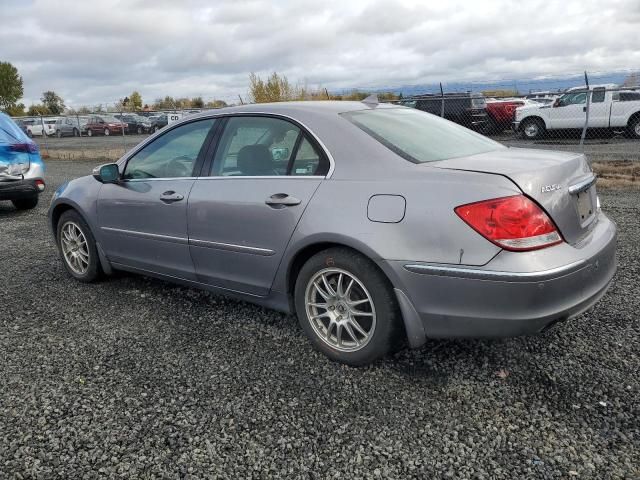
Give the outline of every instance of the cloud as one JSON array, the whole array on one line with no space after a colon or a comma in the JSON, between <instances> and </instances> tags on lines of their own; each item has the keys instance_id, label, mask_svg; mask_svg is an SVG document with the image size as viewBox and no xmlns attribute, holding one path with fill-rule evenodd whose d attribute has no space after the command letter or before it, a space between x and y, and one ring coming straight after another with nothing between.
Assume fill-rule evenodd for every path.
<instances>
[{"instance_id":1,"label":"cloud","mask_svg":"<svg viewBox=\"0 0 640 480\"><path fill-rule=\"evenodd\" d=\"M55 90L71 105L111 103L137 89L148 103L161 96L199 96L235 101L238 94L246 95L249 71L265 75L276 70L294 81L331 88L372 87L469 80L507 79L592 71L636 69L640 66L640 7L637 0L592 1L586 0L513 2L509 0L428 2L403 0L350 1L282 0L275 2L256 0L183 1L103 0L95 2L36 0L6 0L0 3L2 59L14 63L24 77L26 103L37 102L43 90Z\"/></svg>"}]
</instances>

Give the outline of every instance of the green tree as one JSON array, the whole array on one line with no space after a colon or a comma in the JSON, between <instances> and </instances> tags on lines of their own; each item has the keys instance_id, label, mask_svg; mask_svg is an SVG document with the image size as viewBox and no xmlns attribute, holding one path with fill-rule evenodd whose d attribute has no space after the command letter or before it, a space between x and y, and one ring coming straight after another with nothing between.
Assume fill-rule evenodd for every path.
<instances>
[{"instance_id":1,"label":"green tree","mask_svg":"<svg viewBox=\"0 0 640 480\"><path fill-rule=\"evenodd\" d=\"M207 108L214 108L212 109L219 108L223 108L228 106L229 105L225 102L221 100L214 100L207 102L205 106Z\"/></svg>"},{"instance_id":2,"label":"green tree","mask_svg":"<svg viewBox=\"0 0 640 480\"><path fill-rule=\"evenodd\" d=\"M6 113L10 116L14 117L23 116L25 115L25 105L22 103L18 103L11 106L6 109Z\"/></svg>"},{"instance_id":3,"label":"green tree","mask_svg":"<svg viewBox=\"0 0 640 480\"><path fill-rule=\"evenodd\" d=\"M17 101L23 96L23 81L16 68L10 62L0 62L0 109L6 110L14 106Z\"/></svg>"},{"instance_id":4,"label":"green tree","mask_svg":"<svg viewBox=\"0 0 640 480\"><path fill-rule=\"evenodd\" d=\"M32 116L38 116L42 115L43 116L51 114L50 110L44 105L40 104L33 104L28 108L27 115Z\"/></svg>"},{"instance_id":5,"label":"green tree","mask_svg":"<svg viewBox=\"0 0 640 480\"><path fill-rule=\"evenodd\" d=\"M203 97L198 96L191 99L190 103L192 108L204 108L204 102L202 98Z\"/></svg>"},{"instance_id":6,"label":"green tree","mask_svg":"<svg viewBox=\"0 0 640 480\"><path fill-rule=\"evenodd\" d=\"M44 106L46 106L51 114L56 115L62 114L64 112L65 108L64 102L62 98L53 91L45 91L42 95L41 100Z\"/></svg>"},{"instance_id":7,"label":"green tree","mask_svg":"<svg viewBox=\"0 0 640 480\"><path fill-rule=\"evenodd\" d=\"M129 106L132 110L137 111L142 109L143 101L141 96L139 92L135 91L130 94L129 99Z\"/></svg>"},{"instance_id":8,"label":"green tree","mask_svg":"<svg viewBox=\"0 0 640 480\"><path fill-rule=\"evenodd\" d=\"M276 102L289 101L299 98L301 90L291 85L285 75L279 75L274 71L265 81L254 73L249 74L250 87L249 92L250 100L254 103Z\"/></svg>"}]
</instances>

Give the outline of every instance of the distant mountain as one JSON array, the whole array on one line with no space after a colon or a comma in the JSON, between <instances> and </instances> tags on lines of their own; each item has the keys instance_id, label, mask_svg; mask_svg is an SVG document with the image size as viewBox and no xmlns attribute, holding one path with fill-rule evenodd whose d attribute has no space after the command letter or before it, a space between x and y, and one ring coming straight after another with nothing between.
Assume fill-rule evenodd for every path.
<instances>
[{"instance_id":1,"label":"distant mountain","mask_svg":"<svg viewBox=\"0 0 640 480\"><path fill-rule=\"evenodd\" d=\"M470 91L477 92L492 90L516 90L521 94L539 91L562 91L568 88L585 85L583 73L569 76L551 76L532 79L522 79L498 81L456 82L443 82L443 89L445 93ZM401 93L404 97L427 93L440 93L440 84L429 84L354 88L346 88L333 91L338 94L350 92L356 90L363 92L392 92L397 94ZM630 78L637 79L637 74L623 72L605 74L589 75L589 81L590 85L601 84L622 84Z\"/></svg>"}]
</instances>

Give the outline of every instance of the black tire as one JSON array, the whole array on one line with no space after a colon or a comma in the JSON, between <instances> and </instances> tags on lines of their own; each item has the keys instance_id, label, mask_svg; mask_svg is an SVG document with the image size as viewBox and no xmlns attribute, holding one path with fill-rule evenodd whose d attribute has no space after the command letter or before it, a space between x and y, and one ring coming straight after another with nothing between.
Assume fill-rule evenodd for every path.
<instances>
[{"instance_id":1,"label":"black tire","mask_svg":"<svg viewBox=\"0 0 640 480\"><path fill-rule=\"evenodd\" d=\"M16 199L12 200L12 203L16 209L21 210L28 210L32 209L36 207L38 203L38 195L32 197L20 199Z\"/></svg>"},{"instance_id":2,"label":"black tire","mask_svg":"<svg viewBox=\"0 0 640 480\"><path fill-rule=\"evenodd\" d=\"M110 134L110 132L108 128L105 128L104 133L105 136L109 136Z\"/></svg>"},{"instance_id":3,"label":"black tire","mask_svg":"<svg viewBox=\"0 0 640 480\"><path fill-rule=\"evenodd\" d=\"M154 133L158 131L159 129L159 128L156 124L153 128L153 131Z\"/></svg>"},{"instance_id":4,"label":"black tire","mask_svg":"<svg viewBox=\"0 0 640 480\"><path fill-rule=\"evenodd\" d=\"M480 133L486 136L489 135L495 135L501 133L501 129L493 117L489 116L486 122L480 129Z\"/></svg>"},{"instance_id":5,"label":"black tire","mask_svg":"<svg viewBox=\"0 0 640 480\"><path fill-rule=\"evenodd\" d=\"M80 135L79 131L77 130L79 129L74 128L73 131L73 136L75 137L79 137Z\"/></svg>"},{"instance_id":6,"label":"black tire","mask_svg":"<svg viewBox=\"0 0 640 480\"><path fill-rule=\"evenodd\" d=\"M29 138L33 138L33 134L31 130L27 130L27 135Z\"/></svg>"},{"instance_id":7,"label":"black tire","mask_svg":"<svg viewBox=\"0 0 640 480\"><path fill-rule=\"evenodd\" d=\"M89 227L78 212L74 210L67 210L61 216L56 227L56 242L62 262L65 268L70 275L79 281L88 283L99 279L103 274L100 264L97 250L95 240ZM81 274L73 270L67 261L63 253L61 240L63 227L71 222L76 225L80 229L86 240L89 257L87 268L85 272Z\"/></svg>"},{"instance_id":8,"label":"black tire","mask_svg":"<svg viewBox=\"0 0 640 480\"><path fill-rule=\"evenodd\" d=\"M351 249L335 247L320 252L309 259L304 265L297 276L294 293L296 310L299 323L315 349L335 361L353 366L364 366L376 361L394 350L401 343L402 333L402 319L392 286L386 277L369 259ZM368 291L374 306L376 322L368 342L362 347L353 351L342 351L333 347L320 337L312 325L307 310L306 294L314 277L327 269L339 269L356 278ZM329 327L330 332L334 331L338 326ZM336 308L333 314L338 314Z\"/></svg>"},{"instance_id":9,"label":"black tire","mask_svg":"<svg viewBox=\"0 0 640 480\"><path fill-rule=\"evenodd\" d=\"M520 127L521 134L524 139L533 140L539 139L543 137L546 133L546 129L541 119L535 118L526 118L522 123Z\"/></svg>"},{"instance_id":10,"label":"black tire","mask_svg":"<svg viewBox=\"0 0 640 480\"><path fill-rule=\"evenodd\" d=\"M142 127L138 126L137 129L137 134L140 135L144 132L143 131Z\"/></svg>"},{"instance_id":11,"label":"black tire","mask_svg":"<svg viewBox=\"0 0 640 480\"><path fill-rule=\"evenodd\" d=\"M628 128L628 135L632 138L636 139L640 139L640 116L636 116L636 117L630 120Z\"/></svg>"},{"instance_id":12,"label":"black tire","mask_svg":"<svg viewBox=\"0 0 640 480\"><path fill-rule=\"evenodd\" d=\"M57 138L62 138L62 134L61 130L57 130L56 133Z\"/></svg>"}]
</instances>

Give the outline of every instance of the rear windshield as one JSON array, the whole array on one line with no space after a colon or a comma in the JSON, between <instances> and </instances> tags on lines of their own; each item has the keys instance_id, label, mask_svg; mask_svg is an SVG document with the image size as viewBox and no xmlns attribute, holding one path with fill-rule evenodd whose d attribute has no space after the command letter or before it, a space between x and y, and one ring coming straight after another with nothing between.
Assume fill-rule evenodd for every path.
<instances>
[{"instance_id":1,"label":"rear windshield","mask_svg":"<svg viewBox=\"0 0 640 480\"><path fill-rule=\"evenodd\" d=\"M388 148L400 156L414 163L421 163L437 161L495 151L506 147L466 128L431 114L408 108L381 108L376 109L348 112L341 115Z\"/></svg>"},{"instance_id":2,"label":"rear windshield","mask_svg":"<svg viewBox=\"0 0 640 480\"><path fill-rule=\"evenodd\" d=\"M13 120L4 114L0 112L0 143L9 144L19 143L24 142L31 142L28 138L24 133L21 128L16 125Z\"/></svg>"}]
</instances>

